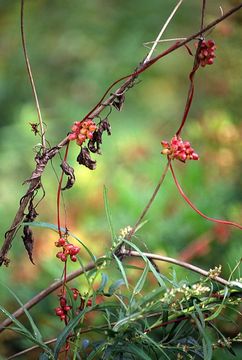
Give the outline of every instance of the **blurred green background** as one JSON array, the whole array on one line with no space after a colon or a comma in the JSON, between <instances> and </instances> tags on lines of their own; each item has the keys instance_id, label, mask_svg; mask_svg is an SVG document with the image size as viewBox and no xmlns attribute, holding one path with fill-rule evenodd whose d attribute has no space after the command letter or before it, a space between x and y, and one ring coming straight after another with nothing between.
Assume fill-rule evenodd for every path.
<instances>
[{"instance_id":1,"label":"blurred green background","mask_svg":"<svg viewBox=\"0 0 242 360\"><path fill-rule=\"evenodd\" d=\"M28 50L44 120L47 127L47 139L53 146L66 136L73 122L81 119L94 106L105 90L114 80L133 71L148 52L143 43L154 39L177 1L145 0L60 1L54 0L26 0L25 27ZM170 140L177 129L181 120L189 83L188 76L194 60L183 47L166 57L140 76L140 82L127 93L124 108L120 113L114 109L110 117L112 128L112 137L105 136L101 156L97 156L97 170L91 171L78 165L75 160L79 149L74 143L70 146L69 162L75 168L76 182L75 187L64 194L67 214L67 227L87 244L96 256L101 255L110 244L110 237L103 202L103 184L107 186L114 225L117 232L125 226L134 224L151 195L165 164L165 159L160 155L162 139ZM189 139L200 156L200 161L184 164L176 162L174 166L185 192L201 211L212 217L242 222L241 182L242 145L241 141L242 125L241 119L242 67L242 11L217 26L208 36L216 41L217 47L215 65L200 70L196 76L195 97L183 135L184 140ZM0 0L0 104L1 200L0 205L1 239L10 225L27 186L21 185L34 169L34 150L41 140L34 135L29 124L38 122L24 61L20 35L20 1L8 1ZM241 231L234 229L215 225L198 216L181 198L169 173L163 186L146 218L148 222L139 233L140 244L153 252L186 260L208 269L220 264L224 267L221 275L227 278L241 257ZM47 230L42 231L37 229L35 233L34 257L36 265L31 264L22 244L20 231L16 237L10 252L11 262L9 268L0 267L1 279L25 302L61 275L62 267L55 257L55 235ZM199 29L201 1L185 0L163 37L186 37ZM46 339L57 336L61 325L52 313L56 304L56 297L51 295L31 311ZM56 223L56 199L57 181L53 168L49 165L42 180L47 195L38 208L38 220ZM28 346L11 333L6 332L1 335L1 355L6 356ZM235 0L208 0L206 24L220 15L219 5L225 11L239 3ZM0 302L12 311L17 307L16 303L6 291L1 289ZM231 322L220 325L224 334L231 337L237 334L239 326ZM179 279L198 277L178 268ZM57 155L53 162L53 166L60 175L60 159ZM162 263L161 268L167 275L170 271L170 266ZM158 45L156 53L165 49L168 44ZM76 280L75 285L81 289L81 280ZM193 53L195 48L192 42L190 46ZM83 253L84 260L88 261L87 256Z\"/></svg>"}]
</instances>

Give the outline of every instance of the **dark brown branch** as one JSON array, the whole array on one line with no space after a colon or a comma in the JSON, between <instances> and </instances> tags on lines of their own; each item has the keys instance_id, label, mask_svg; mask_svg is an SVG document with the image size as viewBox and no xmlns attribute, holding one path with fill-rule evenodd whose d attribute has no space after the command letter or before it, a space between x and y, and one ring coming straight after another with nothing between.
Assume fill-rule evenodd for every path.
<instances>
[{"instance_id":1,"label":"dark brown branch","mask_svg":"<svg viewBox=\"0 0 242 360\"><path fill-rule=\"evenodd\" d=\"M106 101L99 103L94 108L88 115L89 118L94 118L100 114L104 109L114 101L118 94L125 92L131 85L133 83L134 77L143 72L160 59L178 49L212 28L222 21L230 16L242 8L242 3L239 4L220 17L209 24L204 28L196 33L190 36L183 41L177 43L172 47L164 52L158 55L149 61L144 64L140 66L138 71L130 75L123 85L118 88ZM41 167L41 173L39 172L39 178L31 178L29 188L24 196L20 206L14 219L9 231L6 234L4 242L0 251L0 266L3 264L8 264L7 254L10 248L17 229L24 217L24 212L26 208L31 197L32 192L40 183L42 174L48 161L58 153L62 147L63 147L69 142L68 137L65 137L58 145L47 151L45 154L48 158L46 163L43 159L40 164L37 164L33 174L38 173L40 165ZM125 77L121 79L125 79Z\"/></svg>"}]
</instances>

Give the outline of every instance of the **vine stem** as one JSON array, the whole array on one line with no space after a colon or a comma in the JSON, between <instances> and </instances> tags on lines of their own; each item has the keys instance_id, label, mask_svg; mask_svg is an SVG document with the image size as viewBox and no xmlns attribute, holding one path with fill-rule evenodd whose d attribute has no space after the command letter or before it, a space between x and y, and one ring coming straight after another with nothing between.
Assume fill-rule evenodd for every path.
<instances>
[{"instance_id":1,"label":"vine stem","mask_svg":"<svg viewBox=\"0 0 242 360\"><path fill-rule=\"evenodd\" d=\"M210 217L201 212L190 200L186 195L182 189L178 181L171 163L170 164L170 169L176 186L179 192L183 198L193 210L199 214L199 215L207 220L212 222L221 224L228 225L238 228L241 230L242 230L242 226L234 222L225 220L217 219Z\"/></svg>"},{"instance_id":2,"label":"vine stem","mask_svg":"<svg viewBox=\"0 0 242 360\"><path fill-rule=\"evenodd\" d=\"M24 309L28 310L37 304L50 294L62 286L64 280L58 280L50 285L49 287L43 290L32 298L21 307L15 311L12 315L13 317L17 318L23 314L24 314ZM204 270L201 268L186 262L175 259L170 257L149 253L143 252L142 254L149 259L173 264L187 269L187 270L195 272L205 277L209 277L209 271ZM97 258L96 262L92 262L83 268L79 268L79 269L72 272L66 276L66 282L68 282L87 272L97 268L98 260L103 258L103 255ZM120 254L126 257L141 257L140 253L131 250L121 249ZM228 281L218 276L211 279L219 283L224 286L229 286L233 285L233 282ZM12 321L9 317L0 324L0 333L6 329L12 322Z\"/></svg>"},{"instance_id":3,"label":"vine stem","mask_svg":"<svg viewBox=\"0 0 242 360\"><path fill-rule=\"evenodd\" d=\"M32 72L30 63L27 50L25 37L24 26L24 0L21 0L21 34L22 44L24 55L25 60L28 74L32 90L34 98L39 122L40 130L42 145L43 152L47 151L46 150L46 146L45 133L41 112L38 97Z\"/></svg>"},{"instance_id":4,"label":"vine stem","mask_svg":"<svg viewBox=\"0 0 242 360\"><path fill-rule=\"evenodd\" d=\"M62 238L60 213L61 206L60 202L61 198L61 191L64 173L64 170L62 170L58 185L57 196L57 222L59 237ZM66 292L65 287L67 279L67 261L64 262L63 282L61 293L64 297ZM68 141L66 148L63 161L66 161L67 159L69 147L69 143Z\"/></svg>"},{"instance_id":5,"label":"vine stem","mask_svg":"<svg viewBox=\"0 0 242 360\"><path fill-rule=\"evenodd\" d=\"M128 235L127 240L130 240L140 224L149 210L159 191L164 181L166 176L169 169L170 164L171 160L169 158L165 168L162 173L160 178L154 190L152 195L147 204L143 210L140 216L133 227L132 228Z\"/></svg>"}]
</instances>

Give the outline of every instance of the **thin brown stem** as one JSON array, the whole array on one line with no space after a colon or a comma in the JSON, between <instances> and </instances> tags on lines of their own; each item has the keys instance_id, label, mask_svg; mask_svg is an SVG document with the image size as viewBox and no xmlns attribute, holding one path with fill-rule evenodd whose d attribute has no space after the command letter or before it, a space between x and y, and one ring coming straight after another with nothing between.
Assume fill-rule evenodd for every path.
<instances>
[{"instance_id":1,"label":"thin brown stem","mask_svg":"<svg viewBox=\"0 0 242 360\"><path fill-rule=\"evenodd\" d=\"M202 0L202 8L201 17L201 21L200 30L202 30L204 26L205 11L206 7L206 0Z\"/></svg>"},{"instance_id":2,"label":"thin brown stem","mask_svg":"<svg viewBox=\"0 0 242 360\"><path fill-rule=\"evenodd\" d=\"M32 90L34 98L39 122L40 132L42 144L43 151L45 152L46 148L45 132L42 117L36 89L35 84L33 77L30 63L27 50L25 37L24 26L24 0L21 0L21 32L22 44L24 55L25 60L28 74Z\"/></svg>"},{"instance_id":3,"label":"thin brown stem","mask_svg":"<svg viewBox=\"0 0 242 360\"><path fill-rule=\"evenodd\" d=\"M205 277L209 277L210 273L211 272L202 269L194 265L169 257L158 255L151 253L142 252L142 255L150 259L165 262L174 264L182 267L197 273ZM120 255L126 256L141 257L142 257L140 253L136 251L130 251L125 249L120 251ZM224 286L230 286L230 282L218 276L217 276L213 278L213 280L223 285Z\"/></svg>"},{"instance_id":4,"label":"thin brown stem","mask_svg":"<svg viewBox=\"0 0 242 360\"><path fill-rule=\"evenodd\" d=\"M131 238L142 221L149 210L159 191L163 183L169 168L171 160L169 159L164 170L163 171L159 180L152 195L147 204L143 210L140 216L133 227L129 234L127 240L131 239Z\"/></svg>"}]
</instances>

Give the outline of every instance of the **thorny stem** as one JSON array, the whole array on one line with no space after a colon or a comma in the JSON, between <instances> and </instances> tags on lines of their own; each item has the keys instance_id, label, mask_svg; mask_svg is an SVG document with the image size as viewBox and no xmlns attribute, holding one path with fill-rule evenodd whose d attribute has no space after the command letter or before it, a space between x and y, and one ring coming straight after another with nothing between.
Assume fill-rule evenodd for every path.
<instances>
[{"instance_id":1,"label":"thorny stem","mask_svg":"<svg viewBox=\"0 0 242 360\"><path fill-rule=\"evenodd\" d=\"M41 301L50 294L62 286L64 280L58 280L50 285L49 287L43 290L27 302L20 308L11 315L16 318L24 314L24 309L28 310L34 306ZM165 262L177 265L199 274L205 277L209 277L209 272L189 263L172 258L156 254L143 252L142 254L149 259ZM98 263L98 260L103 258L103 256L97 258L96 262L91 262L86 266L68 274L66 278L66 282L68 282L83 274L96 268ZM140 253L131 250L121 249L119 254L125 257L141 257ZM229 287L233 285L233 282L228 281L218 276L217 276L210 280L214 280L224 286L228 286ZM12 322L9 317L0 324L0 333L6 329Z\"/></svg>"},{"instance_id":2,"label":"thorny stem","mask_svg":"<svg viewBox=\"0 0 242 360\"><path fill-rule=\"evenodd\" d=\"M191 202L182 189L178 181L174 172L174 170L171 163L170 164L170 168L174 181L179 192L183 198L195 212L196 212L201 216L207 220L213 222L236 227L242 230L242 226L234 222L230 221L222 220L213 218L208 216L204 214Z\"/></svg>"},{"instance_id":3,"label":"thorny stem","mask_svg":"<svg viewBox=\"0 0 242 360\"><path fill-rule=\"evenodd\" d=\"M133 81L133 78L144 71L153 64L157 61L164 56L169 54L188 43L192 40L196 38L200 35L209 30L225 19L241 9L242 7L242 3L239 4L209 24L202 30L186 38L185 40L177 42L175 45L164 52L158 55L145 64L143 64L141 69L137 72L121 78L113 83L105 93L104 97L98 103L84 118L94 118L100 114L106 106L111 104L118 94L122 93L129 88ZM31 193L32 189L36 188L36 185L39 184L42 174L49 160L55 156L59 151L62 147L66 146L69 140L67 135L60 143L49 150L48 151L49 155L51 154L46 161L47 162L42 163L41 171L39 171L39 177L31 178L30 185L28 190L24 196L20 206L13 221L9 231L7 233L4 242L0 251L0 266L3 264L8 264L9 261L6 256L11 246L12 242L17 230L19 225L23 219L24 215L24 211L27 206L29 201L31 197ZM111 88L120 81L127 79L122 86L119 87L115 93L110 96L105 102L102 102ZM33 173L34 175L39 167L39 165L37 164Z\"/></svg>"},{"instance_id":4,"label":"thorny stem","mask_svg":"<svg viewBox=\"0 0 242 360\"><path fill-rule=\"evenodd\" d=\"M42 117L36 89L32 73L31 67L28 56L25 38L24 27L24 0L21 0L21 32L22 44L24 55L25 60L28 74L32 90L36 106L37 113L39 122L40 130L42 145L43 152L45 152L46 148L45 132Z\"/></svg>"},{"instance_id":5,"label":"thorny stem","mask_svg":"<svg viewBox=\"0 0 242 360\"><path fill-rule=\"evenodd\" d=\"M165 31L170 22L180 6L182 4L183 0L180 0L175 7L166 21L161 30L156 39L153 43L153 45L151 49L144 62L145 63L150 60L151 57L156 47L159 42L161 37Z\"/></svg>"}]
</instances>

